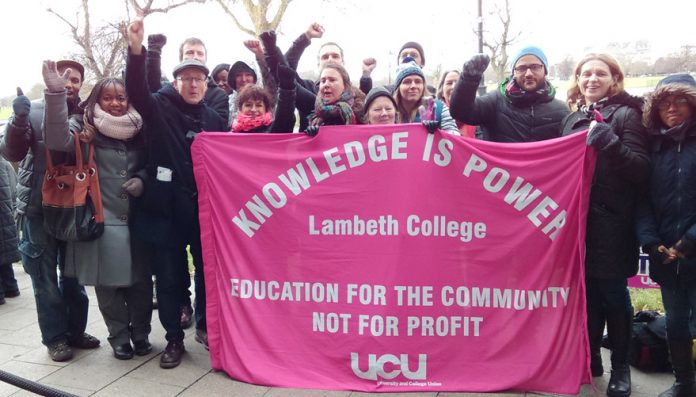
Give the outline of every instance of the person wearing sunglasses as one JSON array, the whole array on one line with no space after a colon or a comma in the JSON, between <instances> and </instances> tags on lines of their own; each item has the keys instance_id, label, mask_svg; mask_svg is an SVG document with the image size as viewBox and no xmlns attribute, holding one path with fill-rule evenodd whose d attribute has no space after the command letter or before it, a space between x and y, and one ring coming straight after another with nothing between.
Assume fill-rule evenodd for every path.
<instances>
[{"instance_id":1,"label":"person wearing sunglasses","mask_svg":"<svg viewBox=\"0 0 696 397\"><path fill-rule=\"evenodd\" d=\"M667 342L676 382L672 387L658 397L686 396L696 396L695 370L692 355L693 339L696 335L691 330L696 329L696 116L696 82L690 74L676 74L665 78L659 82L654 92L646 97L643 115L643 123L648 129L651 139L652 171L645 198L640 207L638 222L638 236L644 252L649 253L650 265L650 277L659 284L666 315Z\"/></svg>"},{"instance_id":2,"label":"person wearing sunglasses","mask_svg":"<svg viewBox=\"0 0 696 397\"><path fill-rule=\"evenodd\" d=\"M526 142L539 141L559 137L560 121L570 112L561 100L555 99L556 89L547 79L548 63L546 56L539 48L531 46L523 49L511 60L511 74L500 83L497 90L479 97L475 95L490 61L489 55L477 54L464 63L462 72L450 98L450 112L452 117L462 123L481 126L481 139L499 142Z\"/></svg>"}]
</instances>

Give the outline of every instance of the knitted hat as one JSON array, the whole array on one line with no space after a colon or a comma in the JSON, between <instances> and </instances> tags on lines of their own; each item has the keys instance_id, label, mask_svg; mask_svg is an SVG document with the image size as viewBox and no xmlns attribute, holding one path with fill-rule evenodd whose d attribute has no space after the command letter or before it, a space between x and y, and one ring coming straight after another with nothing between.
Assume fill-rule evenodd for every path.
<instances>
[{"instance_id":1,"label":"knitted hat","mask_svg":"<svg viewBox=\"0 0 696 397\"><path fill-rule=\"evenodd\" d=\"M417 75L421 77L425 81L425 76L422 70L415 62L412 57L406 57L401 64L397 67L396 72L396 77L394 86L393 91L394 92L398 89L403 79L411 75Z\"/></svg>"},{"instance_id":2,"label":"knitted hat","mask_svg":"<svg viewBox=\"0 0 696 397\"><path fill-rule=\"evenodd\" d=\"M686 85L692 87L696 87L696 80L689 74L684 73L680 74L674 74L666 77L657 83L656 89L667 84L677 84Z\"/></svg>"},{"instance_id":3,"label":"knitted hat","mask_svg":"<svg viewBox=\"0 0 696 397\"><path fill-rule=\"evenodd\" d=\"M364 108L364 112L367 112L371 103L376 99L383 96L389 98L393 105L396 110L397 106L396 103L391 94L386 88L382 87L373 87L368 93L365 99Z\"/></svg>"},{"instance_id":4,"label":"knitted hat","mask_svg":"<svg viewBox=\"0 0 696 397\"><path fill-rule=\"evenodd\" d=\"M232 89L236 89L236 84L235 80L237 75L243 72L247 72L253 75L254 84L257 82L257 75L255 70L246 63L241 61L237 61L229 68L228 79L228 84Z\"/></svg>"},{"instance_id":5,"label":"knitted hat","mask_svg":"<svg viewBox=\"0 0 696 397\"><path fill-rule=\"evenodd\" d=\"M225 63L221 63L214 67L214 68L211 73L211 77L214 79L217 74L223 70L227 70L226 71L230 68L230 65Z\"/></svg>"},{"instance_id":6,"label":"knitted hat","mask_svg":"<svg viewBox=\"0 0 696 397\"><path fill-rule=\"evenodd\" d=\"M514 68L519 59L526 55L532 55L536 57L541 61L544 66L545 70L545 74L547 74L549 68L547 59L545 55L542 50L537 47L533 46L528 46L530 47L523 48L513 59L511 63L511 72L515 73L514 72Z\"/></svg>"},{"instance_id":7,"label":"knitted hat","mask_svg":"<svg viewBox=\"0 0 696 397\"><path fill-rule=\"evenodd\" d=\"M195 59L188 59L183 61L178 65L174 68L173 73L175 79L179 73L184 70L189 68L196 69L204 73L207 77L209 72L208 68L201 62Z\"/></svg>"},{"instance_id":8,"label":"knitted hat","mask_svg":"<svg viewBox=\"0 0 696 397\"><path fill-rule=\"evenodd\" d=\"M410 41L404 44L401 48L397 54L397 62L399 62L399 56L404 49L407 48L414 48L419 52L423 66L425 66L425 62L424 51L422 47L419 43Z\"/></svg>"},{"instance_id":9,"label":"knitted hat","mask_svg":"<svg viewBox=\"0 0 696 397\"><path fill-rule=\"evenodd\" d=\"M83 81L85 77L83 65L75 61L71 60L61 60L56 62L56 69L69 68L70 68L79 72Z\"/></svg>"}]
</instances>

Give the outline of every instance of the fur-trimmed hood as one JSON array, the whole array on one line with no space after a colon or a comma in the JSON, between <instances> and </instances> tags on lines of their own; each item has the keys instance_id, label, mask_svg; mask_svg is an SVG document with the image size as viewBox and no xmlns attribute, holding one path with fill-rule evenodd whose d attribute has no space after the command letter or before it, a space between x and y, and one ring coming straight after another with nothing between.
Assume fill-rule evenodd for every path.
<instances>
[{"instance_id":1,"label":"fur-trimmed hood","mask_svg":"<svg viewBox=\"0 0 696 397\"><path fill-rule=\"evenodd\" d=\"M658 109L656 103L671 95L681 95L687 98L692 109L692 113L696 114L696 87L692 87L684 84L670 84L660 86L651 93L647 94L645 98L645 103L643 109L643 125L650 130L662 125Z\"/></svg>"}]
</instances>

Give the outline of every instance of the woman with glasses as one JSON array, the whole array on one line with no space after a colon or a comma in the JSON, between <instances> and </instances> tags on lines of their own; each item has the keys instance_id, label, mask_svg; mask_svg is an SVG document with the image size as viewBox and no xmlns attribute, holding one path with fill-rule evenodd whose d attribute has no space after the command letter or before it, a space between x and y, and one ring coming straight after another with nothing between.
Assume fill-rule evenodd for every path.
<instances>
[{"instance_id":1,"label":"woman with glasses","mask_svg":"<svg viewBox=\"0 0 696 397\"><path fill-rule=\"evenodd\" d=\"M696 329L696 80L686 73L665 77L657 86L654 92L647 96L643 116L643 121L649 132L651 139L652 172L645 201L641 203L638 221L638 236L644 252L650 253L650 277L659 284L665 309L668 347L676 381L670 389L660 394L659 397L696 396L694 365L692 354L692 339L696 336L690 330Z\"/></svg>"},{"instance_id":2,"label":"woman with glasses","mask_svg":"<svg viewBox=\"0 0 696 397\"><path fill-rule=\"evenodd\" d=\"M561 124L562 136L588 129L587 144L596 148L598 154L590 196L590 204L587 217L585 270L588 332L589 336L592 377L603 376L603 371L600 350L605 324L611 348L611 375L607 390L609 396L628 396L632 392L628 356L632 325L633 309L627 287L627 279L637 273L638 259L638 242L635 236L635 221L638 198L649 176L650 165L647 147L647 135L641 121L642 100L623 91L624 75L617 61L608 54L588 54L577 64L568 94L567 104L574 112L565 117Z\"/></svg>"}]
</instances>

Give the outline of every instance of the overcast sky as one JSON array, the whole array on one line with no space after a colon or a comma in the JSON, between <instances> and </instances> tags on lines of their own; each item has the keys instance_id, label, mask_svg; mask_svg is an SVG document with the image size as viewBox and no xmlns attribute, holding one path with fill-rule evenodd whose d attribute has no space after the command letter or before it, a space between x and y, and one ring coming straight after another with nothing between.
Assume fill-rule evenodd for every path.
<instances>
[{"instance_id":1,"label":"overcast sky","mask_svg":"<svg viewBox=\"0 0 696 397\"><path fill-rule=\"evenodd\" d=\"M279 45L284 52L299 34L313 21L323 24L326 30L324 37L308 48L300 64L299 71L316 68L316 54L321 41L337 41L344 49L348 69L355 82L359 79L361 59L370 56L376 57L378 64L373 76L377 79L386 78L389 72L393 74L396 52L406 41L419 41L425 49L426 72L433 71L439 63L444 69L461 68L462 63L477 51L477 38L473 32L476 24L477 2L473 0L404 0L394 1L372 0L347 1L293 0L289 6L279 30ZM684 44L696 45L696 37L693 19L696 14L696 2L680 0L643 1L639 0L588 0L583 2L563 0L512 0L513 30L523 32L511 52L530 44L538 45L546 52L551 64L559 62L569 55L578 60L586 52L602 50L609 42L649 40L653 55L658 56L677 51ZM0 27L4 43L3 77L0 81L0 97L14 94L14 86L20 85L27 90L41 79L41 60L64 58L76 50L66 25L53 15L46 12L48 2L44 0L2 1L3 18ZM202 5L189 5L166 14L151 15L145 21L146 34L163 33L169 37L163 55L163 69L168 72L177 62L179 43L186 37L195 36L204 40L208 47L210 68L221 62L232 63L237 60L251 61L253 55L242 46L242 41L251 38L239 30L216 3ZM107 0L91 0L91 10L106 19L114 20L114 14L121 12L123 1ZM50 5L68 16L73 15L79 0L50 1ZM484 29L495 29L494 19L487 14L493 9L492 0L484 0Z\"/></svg>"}]
</instances>

